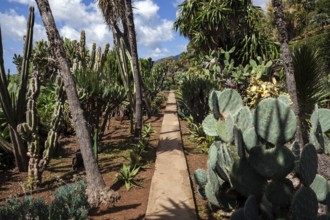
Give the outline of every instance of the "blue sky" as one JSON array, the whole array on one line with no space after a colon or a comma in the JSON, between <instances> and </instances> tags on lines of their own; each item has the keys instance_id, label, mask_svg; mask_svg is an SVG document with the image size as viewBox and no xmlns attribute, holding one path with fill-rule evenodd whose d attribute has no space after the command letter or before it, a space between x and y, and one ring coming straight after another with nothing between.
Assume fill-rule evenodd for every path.
<instances>
[{"instance_id":1,"label":"blue sky","mask_svg":"<svg viewBox=\"0 0 330 220\"><path fill-rule=\"evenodd\" d=\"M185 50L188 41L175 32L172 27L176 17L177 5L184 0L140 0L134 2L135 23L137 32L139 56L145 58L151 57L155 60L165 57L178 54ZM105 24L102 16L97 6L96 0L49 0L60 34L65 37L78 40L81 30L85 30L88 46L94 42L103 47L108 41L112 46L113 42L112 35ZM25 34L29 6L32 5L36 7L35 13L36 19L34 30L34 41L47 38L36 6L34 0L1 0L0 11L0 24L2 33L4 52L5 69L10 68L12 73L16 71L12 62L12 58L14 54L21 54L23 46L23 37ZM255 0L255 5L265 6L267 0Z\"/></svg>"}]
</instances>

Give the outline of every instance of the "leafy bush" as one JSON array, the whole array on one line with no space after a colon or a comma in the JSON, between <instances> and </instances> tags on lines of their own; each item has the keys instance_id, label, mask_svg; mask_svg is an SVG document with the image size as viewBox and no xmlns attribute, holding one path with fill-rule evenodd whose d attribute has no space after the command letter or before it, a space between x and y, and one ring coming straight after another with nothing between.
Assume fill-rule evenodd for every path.
<instances>
[{"instance_id":1,"label":"leafy bush","mask_svg":"<svg viewBox=\"0 0 330 220\"><path fill-rule=\"evenodd\" d=\"M87 195L85 194L86 184L83 180L73 184L69 184L59 188L56 192L54 201L50 205L49 209L50 219L86 219L88 214L88 206Z\"/></svg>"},{"instance_id":2,"label":"leafy bush","mask_svg":"<svg viewBox=\"0 0 330 220\"><path fill-rule=\"evenodd\" d=\"M48 219L48 208L46 204L45 206L44 199L42 198L34 199L30 196L26 196L21 203L17 197L10 197L10 198L6 200L6 205L1 207L0 208L0 219L12 220L29 219Z\"/></svg>"},{"instance_id":3,"label":"leafy bush","mask_svg":"<svg viewBox=\"0 0 330 220\"><path fill-rule=\"evenodd\" d=\"M185 118L191 115L195 123L201 123L206 116L208 111L209 111L208 106L208 95L213 88L218 88L214 81L207 77L200 76L200 75L195 74L193 75L187 75L183 76L179 89L177 93L178 109L178 113L181 117Z\"/></svg>"},{"instance_id":4,"label":"leafy bush","mask_svg":"<svg viewBox=\"0 0 330 220\"><path fill-rule=\"evenodd\" d=\"M44 198L40 198L34 199L30 196L25 196L22 202L16 197L12 197L6 200L6 205L1 207L0 208L0 219L12 220L39 219L43 220L48 219L53 220L82 219L86 219L88 212L88 206L87 197L85 193L86 185L85 181L79 181L79 182L63 186L58 189L55 194L55 200L48 206L44 203Z\"/></svg>"}]
</instances>

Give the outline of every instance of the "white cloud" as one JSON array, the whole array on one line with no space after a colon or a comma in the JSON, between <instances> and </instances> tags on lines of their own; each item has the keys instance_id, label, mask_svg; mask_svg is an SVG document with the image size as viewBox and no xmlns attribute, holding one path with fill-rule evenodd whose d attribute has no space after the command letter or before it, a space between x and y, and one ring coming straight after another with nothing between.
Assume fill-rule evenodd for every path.
<instances>
[{"instance_id":1,"label":"white cloud","mask_svg":"<svg viewBox=\"0 0 330 220\"><path fill-rule=\"evenodd\" d=\"M169 53L168 49L165 48L161 48L157 47L151 51L150 55L154 60L160 58L161 58L167 55L168 51Z\"/></svg>"},{"instance_id":2,"label":"white cloud","mask_svg":"<svg viewBox=\"0 0 330 220\"><path fill-rule=\"evenodd\" d=\"M143 0L141 1L134 2L135 22L135 26L137 34L137 38L138 44L151 48L152 50L156 50L163 42L167 42L173 40L174 38L173 21L165 19L160 19L158 13L159 7L154 1L150 0Z\"/></svg>"},{"instance_id":3,"label":"white cloud","mask_svg":"<svg viewBox=\"0 0 330 220\"><path fill-rule=\"evenodd\" d=\"M134 12L136 15L140 15L142 17L147 20L152 19L158 18L158 14L157 13L160 7L151 0L145 0L143 1L138 1L134 3Z\"/></svg>"},{"instance_id":4,"label":"white cloud","mask_svg":"<svg viewBox=\"0 0 330 220\"><path fill-rule=\"evenodd\" d=\"M23 4L33 5L37 5L36 4L34 0L9 0L9 2L15 2Z\"/></svg>"},{"instance_id":5,"label":"white cloud","mask_svg":"<svg viewBox=\"0 0 330 220\"><path fill-rule=\"evenodd\" d=\"M86 34L87 46L95 42L99 46L103 46L107 43L113 44L112 34L105 23L101 12L94 0L85 1L81 0L49 0L51 8L61 36L75 40L79 40L80 36L80 31L85 30ZM160 7L152 0L134 1L135 25L137 36L138 46L146 48L146 51L151 51L155 59L165 53L169 53L167 49L162 49L162 43L174 40L173 20L161 19L158 14ZM7 21L2 26L3 32L6 38L10 39L14 38L19 40L23 39L25 33L26 19L23 15L18 15L13 9L10 12L0 13L0 21ZM38 41L42 38L47 39L43 26L41 21L37 19L35 26L35 36ZM9 0L9 1L28 5L35 5L35 0ZM39 13L37 9L35 13ZM183 0L178 0L178 2Z\"/></svg>"},{"instance_id":6,"label":"white cloud","mask_svg":"<svg viewBox=\"0 0 330 220\"><path fill-rule=\"evenodd\" d=\"M18 15L14 10L9 10L8 12L4 13L0 12L0 23L2 31L3 39L4 40L11 40L23 42L23 38L26 33L27 18L22 15ZM34 27L34 36L33 34L34 41L37 41L46 37L46 35L43 26L39 24L35 24Z\"/></svg>"},{"instance_id":7,"label":"white cloud","mask_svg":"<svg viewBox=\"0 0 330 220\"><path fill-rule=\"evenodd\" d=\"M154 48L158 46L163 42L170 41L174 39L173 22L170 21L165 19L166 20L161 20L160 24L153 26L155 25L150 25L142 23L140 20L136 19L136 25L138 42L145 46L148 46Z\"/></svg>"}]
</instances>

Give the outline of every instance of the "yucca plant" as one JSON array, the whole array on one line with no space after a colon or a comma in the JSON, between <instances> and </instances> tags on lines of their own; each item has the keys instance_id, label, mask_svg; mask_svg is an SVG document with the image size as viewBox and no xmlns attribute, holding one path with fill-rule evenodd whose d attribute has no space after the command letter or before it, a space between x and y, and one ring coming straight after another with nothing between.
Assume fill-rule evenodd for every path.
<instances>
[{"instance_id":1,"label":"yucca plant","mask_svg":"<svg viewBox=\"0 0 330 220\"><path fill-rule=\"evenodd\" d=\"M330 97L330 88L327 84L325 75L322 71L322 67L319 62L320 58L317 51L313 51L311 48L306 45L299 47L294 49L293 53L294 73L296 81L297 89L298 100L300 104L303 115L306 124L306 118L310 118L309 117L313 110L315 105L316 104L324 102Z\"/></svg>"},{"instance_id":2,"label":"yucca plant","mask_svg":"<svg viewBox=\"0 0 330 220\"><path fill-rule=\"evenodd\" d=\"M139 184L134 178L137 174L140 168L141 167L134 167L132 168L123 164L122 168L121 168L120 172L117 177L118 180L124 182L127 190L128 191L134 186L139 186Z\"/></svg>"}]
</instances>

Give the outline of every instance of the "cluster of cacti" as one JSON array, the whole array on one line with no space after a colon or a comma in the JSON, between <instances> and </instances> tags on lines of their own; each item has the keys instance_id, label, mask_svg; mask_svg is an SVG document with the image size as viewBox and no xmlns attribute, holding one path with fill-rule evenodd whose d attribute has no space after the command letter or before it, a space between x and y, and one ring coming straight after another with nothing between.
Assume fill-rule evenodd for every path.
<instances>
[{"instance_id":1,"label":"cluster of cacti","mask_svg":"<svg viewBox=\"0 0 330 220\"><path fill-rule=\"evenodd\" d=\"M60 126L62 118L65 99L65 94L63 82L59 76L56 79L56 105L53 114L49 132L46 140L43 147L41 146L39 133L39 117L37 109L37 99L39 95L40 87L40 75L38 71L34 71L31 78L29 82L28 91L27 98L28 96L28 101L26 115L26 122L18 125L18 131L23 139L27 142L28 146L28 151L29 161L28 172L29 182L30 180L34 189L42 180L42 173L44 169L48 163L52 152L56 146L58 137L58 133Z\"/></svg>"},{"instance_id":2,"label":"cluster of cacti","mask_svg":"<svg viewBox=\"0 0 330 220\"><path fill-rule=\"evenodd\" d=\"M303 149L300 156L299 144L294 142L291 150L286 146L294 137L296 130L296 118L290 107L288 98L283 97L266 99L260 102L252 113L249 108L245 107L239 94L235 90L227 89L221 92L213 90L209 97L209 105L211 112L203 122L203 128L206 134L217 138L210 148L208 156L207 171L200 169L196 170L194 178L198 186L198 191L202 197L208 199L209 205L226 209L235 209L235 200L242 196L248 198L244 208L236 211L231 219L269 219L280 218L289 215L287 211L290 207L293 219L315 219L311 218L303 218L299 216L317 216L318 201L323 202L330 189L329 185L323 177L316 175L317 169L317 154L313 144L307 144ZM297 192L291 181L287 177L294 169L303 185ZM233 190L238 194L233 194Z\"/></svg>"},{"instance_id":3,"label":"cluster of cacti","mask_svg":"<svg viewBox=\"0 0 330 220\"><path fill-rule=\"evenodd\" d=\"M104 133L105 125L109 118L111 113L126 97L126 93L124 88L118 84L114 73L108 71L106 64L107 58L109 55L110 44L106 44L102 53L101 47L97 47L94 42L90 51L86 48L86 36L84 31L82 31L80 37L80 42L66 40L65 44L66 46L66 51L69 55L69 59L72 64L71 70L77 84L77 89L79 97L83 104L82 107L86 114L86 118L92 135L97 139L93 141L97 143L101 135Z\"/></svg>"}]
</instances>

